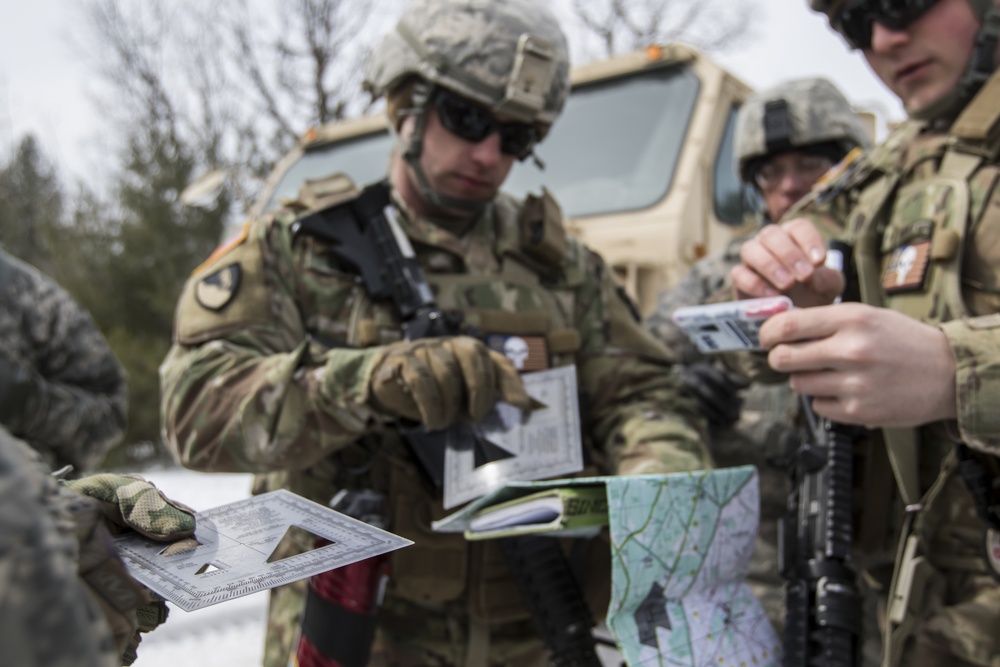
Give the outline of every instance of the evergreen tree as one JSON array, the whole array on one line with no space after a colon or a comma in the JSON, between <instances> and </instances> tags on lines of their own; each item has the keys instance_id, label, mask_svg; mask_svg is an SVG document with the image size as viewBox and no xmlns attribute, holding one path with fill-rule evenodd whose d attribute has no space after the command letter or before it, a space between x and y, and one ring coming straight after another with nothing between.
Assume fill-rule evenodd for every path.
<instances>
[{"instance_id":1,"label":"evergreen tree","mask_svg":"<svg viewBox=\"0 0 1000 667\"><path fill-rule=\"evenodd\" d=\"M0 242L12 254L48 273L52 273L52 261L59 253L57 247L63 215L63 195L56 171L41 150L33 136L27 135L20 142L9 162L0 168Z\"/></svg>"},{"instance_id":2,"label":"evergreen tree","mask_svg":"<svg viewBox=\"0 0 1000 667\"><path fill-rule=\"evenodd\" d=\"M212 209L185 207L177 201L178 194L191 179L196 163L191 151L177 138L169 119L159 118L139 126L130 139L124 167L116 192L120 218L114 243L115 251L105 274L111 282L102 311L110 309L109 340L129 374L130 396L130 418L126 443L159 442L159 391L158 366L170 347L174 309L187 275L208 256L219 241L229 203L223 196ZM110 462L117 463L123 454L119 453Z\"/></svg>"}]
</instances>

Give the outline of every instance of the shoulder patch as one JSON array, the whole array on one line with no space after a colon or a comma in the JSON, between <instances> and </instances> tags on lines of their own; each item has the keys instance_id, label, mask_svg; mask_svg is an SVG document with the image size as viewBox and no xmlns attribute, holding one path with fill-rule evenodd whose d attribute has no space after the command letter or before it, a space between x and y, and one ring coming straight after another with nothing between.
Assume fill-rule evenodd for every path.
<instances>
[{"instance_id":1,"label":"shoulder patch","mask_svg":"<svg viewBox=\"0 0 1000 667\"><path fill-rule=\"evenodd\" d=\"M192 272L192 275L196 275L219 260L222 257L246 240L249 234L250 222L246 221L242 227L240 232L232 238L224 243L214 250L210 256Z\"/></svg>"},{"instance_id":2,"label":"shoulder patch","mask_svg":"<svg viewBox=\"0 0 1000 667\"><path fill-rule=\"evenodd\" d=\"M240 285L241 268L239 263L233 263L219 269L199 280L195 288L195 297L199 304L210 310L220 311L235 297Z\"/></svg>"},{"instance_id":3,"label":"shoulder patch","mask_svg":"<svg viewBox=\"0 0 1000 667\"><path fill-rule=\"evenodd\" d=\"M256 238L250 239L249 224L237 238L221 247L190 277L182 292L175 316L175 339L182 344L198 344L244 327L269 322L270 300L264 279L261 241Z\"/></svg>"}]
</instances>

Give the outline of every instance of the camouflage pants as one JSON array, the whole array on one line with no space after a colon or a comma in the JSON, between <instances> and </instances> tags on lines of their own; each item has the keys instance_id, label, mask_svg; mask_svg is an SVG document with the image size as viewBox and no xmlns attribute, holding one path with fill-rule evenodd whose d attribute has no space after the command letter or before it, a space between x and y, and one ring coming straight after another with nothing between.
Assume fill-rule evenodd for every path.
<instances>
[{"instance_id":1,"label":"camouflage pants","mask_svg":"<svg viewBox=\"0 0 1000 667\"><path fill-rule=\"evenodd\" d=\"M545 667L549 664L548 653L529 620L486 626L474 622L462 611L441 606L429 607L389 598L380 613L378 634L369 664L373 667ZM270 605L263 667L287 667L297 644L307 580L271 590Z\"/></svg>"}]
</instances>

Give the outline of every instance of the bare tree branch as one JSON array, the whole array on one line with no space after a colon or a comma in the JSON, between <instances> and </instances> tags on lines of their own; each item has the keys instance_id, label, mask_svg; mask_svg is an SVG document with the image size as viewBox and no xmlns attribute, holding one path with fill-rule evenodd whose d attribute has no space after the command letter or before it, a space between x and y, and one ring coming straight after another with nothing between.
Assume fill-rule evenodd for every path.
<instances>
[{"instance_id":1,"label":"bare tree branch","mask_svg":"<svg viewBox=\"0 0 1000 667\"><path fill-rule=\"evenodd\" d=\"M115 127L130 127L155 122L161 129L181 136L203 167L236 166L252 180L259 180L270 171L275 161L291 148L305 129L371 108L359 89L364 60L376 37L368 23L399 4L398 0L301 0L254 2L247 0L162 0L156 3L132 3L127 0L86 0L86 11L98 69L109 88L102 102L113 113Z\"/></svg>"},{"instance_id":2,"label":"bare tree branch","mask_svg":"<svg viewBox=\"0 0 1000 667\"><path fill-rule=\"evenodd\" d=\"M754 19L753 2L734 3L729 0L573 0L571 7L575 21L582 30L569 32L583 47L584 58L607 57L656 43L683 42L705 52L721 51L739 44L742 38L748 35ZM597 54L586 44L597 44Z\"/></svg>"}]
</instances>

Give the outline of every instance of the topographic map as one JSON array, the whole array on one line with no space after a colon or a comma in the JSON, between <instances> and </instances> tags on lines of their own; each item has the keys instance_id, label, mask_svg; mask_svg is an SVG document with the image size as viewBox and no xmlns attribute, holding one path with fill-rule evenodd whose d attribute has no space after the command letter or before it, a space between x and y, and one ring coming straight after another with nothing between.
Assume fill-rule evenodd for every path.
<instances>
[{"instance_id":1,"label":"topographic map","mask_svg":"<svg viewBox=\"0 0 1000 667\"><path fill-rule=\"evenodd\" d=\"M752 466L705 472L606 478L613 565L611 603L606 620L629 666L726 667L779 667L781 660L781 645L763 610L744 581L757 532L759 500L758 478Z\"/></svg>"}]
</instances>

